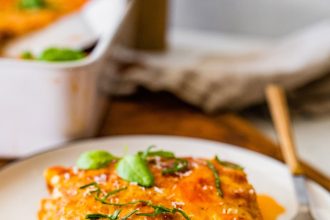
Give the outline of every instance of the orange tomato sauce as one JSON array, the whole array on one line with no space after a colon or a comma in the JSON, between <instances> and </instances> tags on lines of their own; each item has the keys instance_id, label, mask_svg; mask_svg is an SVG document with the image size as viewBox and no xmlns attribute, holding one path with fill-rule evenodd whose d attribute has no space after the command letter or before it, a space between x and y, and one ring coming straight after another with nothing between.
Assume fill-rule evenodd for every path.
<instances>
[{"instance_id":1,"label":"orange tomato sauce","mask_svg":"<svg viewBox=\"0 0 330 220\"><path fill-rule=\"evenodd\" d=\"M261 212L263 216L264 220L276 220L279 216L285 212L285 211L284 207L277 203L278 202L271 197L267 195L257 195L257 201L259 205Z\"/></svg>"}]
</instances>

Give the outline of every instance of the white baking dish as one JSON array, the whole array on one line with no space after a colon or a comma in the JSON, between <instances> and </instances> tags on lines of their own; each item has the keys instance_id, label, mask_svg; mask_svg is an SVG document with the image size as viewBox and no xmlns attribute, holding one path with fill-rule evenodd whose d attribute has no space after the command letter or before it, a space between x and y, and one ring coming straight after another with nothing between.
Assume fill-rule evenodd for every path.
<instances>
[{"instance_id":1,"label":"white baking dish","mask_svg":"<svg viewBox=\"0 0 330 220\"><path fill-rule=\"evenodd\" d=\"M98 42L95 48L87 58L81 61L61 63L51 63L0 58L0 156L10 157L23 156L62 142L74 139L93 135L98 127L98 123L103 111L104 98L98 88L98 82L100 75L107 68L106 55L114 41L115 36L118 36L118 31L132 13L133 3L125 0L93 0L93 6L84 9L80 16L93 32L90 36L98 36ZM34 50L36 47L30 46Z\"/></svg>"}]
</instances>

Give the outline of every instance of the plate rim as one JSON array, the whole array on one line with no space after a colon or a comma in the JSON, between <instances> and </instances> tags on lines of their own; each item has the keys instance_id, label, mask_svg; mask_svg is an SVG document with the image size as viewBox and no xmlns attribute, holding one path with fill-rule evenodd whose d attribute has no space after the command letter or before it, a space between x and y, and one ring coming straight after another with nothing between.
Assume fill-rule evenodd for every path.
<instances>
[{"instance_id":1,"label":"plate rim","mask_svg":"<svg viewBox=\"0 0 330 220\"><path fill-rule=\"evenodd\" d=\"M183 136L179 135L147 134L127 134L129 135L123 134L125 135L115 135L85 139L80 139L66 142L46 148L30 155L21 157L14 160L0 167L0 174L11 167L26 161L30 160L48 153L50 153L67 148L73 148L78 147L82 144L90 142L94 142L114 139L122 139L126 138L130 139L139 138L144 139L142 138L167 139L188 140L192 141L193 140L217 145L220 144L226 147L232 148L241 151L244 153L254 154L270 161L276 163L280 166L287 168L281 161L264 154L248 149L247 149L242 146L227 143L220 141L203 138L199 137Z\"/></svg>"}]
</instances>

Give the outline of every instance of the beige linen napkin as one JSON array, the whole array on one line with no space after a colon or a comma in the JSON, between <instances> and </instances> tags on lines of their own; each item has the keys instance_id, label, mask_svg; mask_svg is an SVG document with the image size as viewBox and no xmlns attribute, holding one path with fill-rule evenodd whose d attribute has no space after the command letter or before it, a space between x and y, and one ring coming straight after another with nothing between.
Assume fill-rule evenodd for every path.
<instances>
[{"instance_id":1,"label":"beige linen napkin","mask_svg":"<svg viewBox=\"0 0 330 220\"><path fill-rule=\"evenodd\" d=\"M307 84L326 75L330 67L330 21L326 21L295 33L282 39L267 42L258 47L251 47L242 51L214 50L218 46L225 43L219 36L219 41L213 39L209 46L212 50L200 48L200 44L207 44L208 39L192 41L190 45L174 45L166 52L161 54L132 51L119 46L112 52L113 68L109 69L103 82L103 89L109 93L117 95L133 93L140 85L152 91L169 91L184 100L209 112L225 109L240 109L264 101L264 86L272 81L278 83L291 91ZM322 92L330 96L330 79L322 87ZM300 94L309 93L302 90L293 94L295 100L303 98ZM190 38L188 34L186 38L188 42ZM304 104L298 104L303 108Z\"/></svg>"}]
</instances>

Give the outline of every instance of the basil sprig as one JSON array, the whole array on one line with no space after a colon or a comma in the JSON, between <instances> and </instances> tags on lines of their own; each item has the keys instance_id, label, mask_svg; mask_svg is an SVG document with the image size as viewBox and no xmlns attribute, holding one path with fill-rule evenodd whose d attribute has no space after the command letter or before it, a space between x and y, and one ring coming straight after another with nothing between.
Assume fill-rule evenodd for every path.
<instances>
[{"instance_id":1,"label":"basil sprig","mask_svg":"<svg viewBox=\"0 0 330 220\"><path fill-rule=\"evenodd\" d=\"M221 187L221 183L218 171L217 170L213 164L209 161L207 161L207 164L209 168L212 172L213 175L215 179L215 184L218 196L223 197L223 193Z\"/></svg>"},{"instance_id":2,"label":"basil sprig","mask_svg":"<svg viewBox=\"0 0 330 220\"><path fill-rule=\"evenodd\" d=\"M245 169L243 167L239 165L228 161L225 161L221 160L218 156L215 156L215 160L221 165L229 168L237 170L241 170L241 171Z\"/></svg>"},{"instance_id":3,"label":"basil sprig","mask_svg":"<svg viewBox=\"0 0 330 220\"><path fill-rule=\"evenodd\" d=\"M105 167L112 161L117 158L108 152L103 150L91 150L93 151L88 151L81 154L77 161L77 167L81 169L87 170L94 169L99 169Z\"/></svg>"},{"instance_id":4,"label":"basil sprig","mask_svg":"<svg viewBox=\"0 0 330 220\"><path fill-rule=\"evenodd\" d=\"M138 154L124 156L118 163L116 167L117 174L123 179L131 182L135 182L142 186L147 187L151 187L154 183L154 177L149 169L148 164L147 166L147 161L141 154L137 153Z\"/></svg>"}]
</instances>

